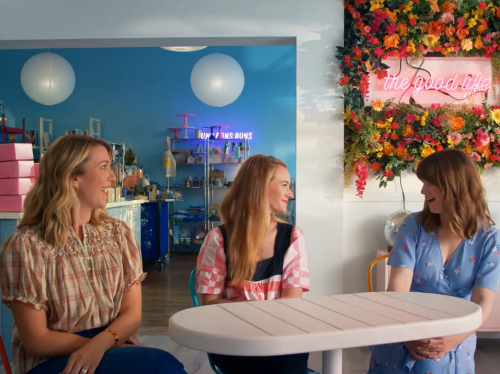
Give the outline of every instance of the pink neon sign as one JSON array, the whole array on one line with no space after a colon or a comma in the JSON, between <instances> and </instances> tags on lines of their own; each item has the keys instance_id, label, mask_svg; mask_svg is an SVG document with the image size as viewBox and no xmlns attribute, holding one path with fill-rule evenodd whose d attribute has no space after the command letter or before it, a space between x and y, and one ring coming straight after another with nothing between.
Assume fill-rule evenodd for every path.
<instances>
[{"instance_id":1,"label":"pink neon sign","mask_svg":"<svg viewBox=\"0 0 500 374\"><path fill-rule=\"evenodd\" d=\"M472 93L482 92L486 92L490 89L491 83L491 79L487 78L483 80L483 74L479 72L475 75L469 74L465 74L461 84L459 84L458 74L456 74L451 78L446 81L443 77L439 76L435 78L431 77L426 79L419 76L413 82L408 78L403 78L401 79L395 76L389 76L385 78L384 89L385 91L394 90L400 90L407 91L411 86L415 88L413 94L417 96L421 90L437 90L454 91L458 90L465 91Z\"/></svg>"}]
</instances>

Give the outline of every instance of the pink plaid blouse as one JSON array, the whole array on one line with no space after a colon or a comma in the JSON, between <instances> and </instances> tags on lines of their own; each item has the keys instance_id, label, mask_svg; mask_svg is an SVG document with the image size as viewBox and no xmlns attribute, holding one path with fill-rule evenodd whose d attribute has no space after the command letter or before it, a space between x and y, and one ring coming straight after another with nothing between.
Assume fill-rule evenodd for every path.
<instances>
[{"instance_id":1,"label":"pink plaid blouse","mask_svg":"<svg viewBox=\"0 0 500 374\"><path fill-rule=\"evenodd\" d=\"M56 248L48 244L35 232L26 228L17 231L9 237L1 247L0 256L2 302L9 307L11 301L16 300L31 305L37 310L45 310L47 314L47 325L50 330L75 333L86 330L107 326L115 320L120 309L124 292L129 291L131 286L144 280L146 275L143 271L140 249L133 232L124 222L112 219L99 228L90 224L83 226L84 238L83 243L71 228L66 245ZM21 341L17 328L14 323L12 348L17 372L22 374L48 359L40 357L29 357ZM130 340L138 344L135 334Z\"/></svg>"},{"instance_id":2,"label":"pink plaid blouse","mask_svg":"<svg viewBox=\"0 0 500 374\"><path fill-rule=\"evenodd\" d=\"M203 294L223 294L224 299L239 301L247 300L251 301L264 300L271 300L279 298L283 289L292 288L301 288L308 292L310 283L308 262L305 247L304 233L297 227L293 226L290 244L284 256L282 273L262 280L245 282L242 286L236 287L226 280L227 273L223 234L219 228L214 228L209 232L199 253L197 267L197 292Z\"/></svg>"}]
</instances>

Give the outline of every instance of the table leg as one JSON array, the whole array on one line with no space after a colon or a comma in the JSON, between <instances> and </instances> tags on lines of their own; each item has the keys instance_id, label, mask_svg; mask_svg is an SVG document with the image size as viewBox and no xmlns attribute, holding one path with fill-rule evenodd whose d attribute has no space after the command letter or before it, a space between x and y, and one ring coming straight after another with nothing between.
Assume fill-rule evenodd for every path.
<instances>
[{"instance_id":1,"label":"table leg","mask_svg":"<svg viewBox=\"0 0 500 374\"><path fill-rule=\"evenodd\" d=\"M342 374L342 349L336 349L338 350L324 351L322 353L322 374Z\"/></svg>"}]
</instances>

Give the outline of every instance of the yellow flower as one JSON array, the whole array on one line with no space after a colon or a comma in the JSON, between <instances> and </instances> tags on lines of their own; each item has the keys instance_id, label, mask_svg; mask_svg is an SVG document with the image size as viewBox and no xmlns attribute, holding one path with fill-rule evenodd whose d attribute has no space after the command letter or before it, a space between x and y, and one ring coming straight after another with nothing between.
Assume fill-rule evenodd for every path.
<instances>
[{"instance_id":1,"label":"yellow flower","mask_svg":"<svg viewBox=\"0 0 500 374\"><path fill-rule=\"evenodd\" d=\"M464 16L465 19L468 19L470 17L470 13L466 13Z\"/></svg>"},{"instance_id":2,"label":"yellow flower","mask_svg":"<svg viewBox=\"0 0 500 374\"><path fill-rule=\"evenodd\" d=\"M380 135L381 136L379 132L375 132L373 136L373 140L376 141L378 141L380 139Z\"/></svg>"},{"instance_id":3,"label":"yellow flower","mask_svg":"<svg viewBox=\"0 0 500 374\"><path fill-rule=\"evenodd\" d=\"M466 51L470 51L473 47L473 43L471 39L469 38L467 38L462 40L461 45L462 50Z\"/></svg>"},{"instance_id":4,"label":"yellow flower","mask_svg":"<svg viewBox=\"0 0 500 374\"><path fill-rule=\"evenodd\" d=\"M420 120L420 116L416 115L418 116L415 116L415 120L419 121Z\"/></svg>"},{"instance_id":5,"label":"yellow flower","mask_svg":"<svg viewBox=\"0 0 500 374\"><path fill-rule=\"evenodd\" d=\"M372 69L372 66L369 60L365 62L365 65L369 71L370 70Z\"/></svg>"},{"instance_id":6,"label":"yellow flower","mask_svg":"<svg viewBox=\"0 0 500 374\"><path fill-rule=\"evenodd\" d=\"M429 156L434 153L435 153L435 151L431 146L427 145L422 149L421 153L421 157L425 158Z\"/></svg>"},{"instance_id":7,"label":"yellow flower","mask_svg":"<svg viewBox=\"0 0 500 374\"><path fill-rule=\"evenodd\" d=\"M491 117L494 122L498 124L500 124L500 109L494 109L491 114Z\"/></svg>"},{"instance_id":8,"label":"yellow flower","mask_svg":"<svg viewBox=\"0 0 500 374\"><path fill-rule=\"evenodd\" d=\"M377 99L372 101L372 107L375 111L379 112L383 110L384 105L382 101L382 100Z\"/></svg>"},{"instance_id":9,"label":"yellow flower","mask_svg":"<svg viewBox=\"0 0 500 374\"><path fill-rule=\"evenodd\" d=\"M426 112L424 112L424 116L427 117L429 116L429 114L426 110Z\"/></svg>"},{"instance_id":10,"label":"yellow flower","mask_svg":"<svg viewBox=\"0 0 500 374\"><path fill-rule=\"evenodd\" d=\"M468 20L468 27L471 28L475 26L476 24L477 26L477 22L476 19L472 18Z\"/></svg>"},{"instance_id":11,"label":"yellow flower","mask_svg":"<svg viewBox=\"0 0 500 374\"><path fill-rule=\"evenodd\" d=\"M420 123L422 125L420 126L425 126L426 124L425 120L423 117Z\"/></svg>"},{"instance_id":12,"label":"yellow flower","mask_svg":"<svg viewBox=\"0 0 500 374\"><path fill-rule=\"evenodd\" d=\"M378 152L376 156L378 157L376 158L380 158L384 155L383 154L382 152Z\"/></svg>"},{"instance_id":13,"label":"yellow flower","mask_svg":"<svg viewBox=\"0 0 500 374\"><path fill-rule=\"evenodd\" d=\"M408 46L406 47L406 51L410 53L414 53L416 52L416 48L414 43L411 39L408 43Z\"/></svg>"},{"instance_id":14,"label":"yellow flower","mask_svg":"<svg viewBox=\"0 0 500 374\"><path fill-rule=\"evenodd\" d=\"M437 39L434 35L430 34L428 34L423 37L423 43L428 47L432 47L436 44L437 40Z\"/></svg>"},{"instance_id":15,"label":"yellow flower","mask_svg":"<svg viewBox=\"0 0 500 374\"><path fill-rule=\"evenodd\" d=\"M411 11L412 10L413 2L411 1L409 1L406 5L403 11L405 13L407 13Z\"/></svg>"}]
</instances>

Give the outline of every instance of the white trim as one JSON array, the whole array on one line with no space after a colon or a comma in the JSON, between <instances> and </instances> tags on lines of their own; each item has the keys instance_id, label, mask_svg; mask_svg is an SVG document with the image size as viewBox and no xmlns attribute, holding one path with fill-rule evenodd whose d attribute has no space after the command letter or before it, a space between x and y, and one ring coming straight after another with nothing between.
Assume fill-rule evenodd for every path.
<instances>
[{"instance_id":1,"label":"white trim","mask_svg":"<svg viewBox=\"0 0 500 374\"><path fill-rule=\"evenodd\" d=\"M18 220L22 218L22 212L0 212L0 219L10 220L15 219L13 220Z\"/></svg>"},{"instance_id":2,"label":"white trim","mask_svg":"<svg viewBox=\"0 0 500 374\"><path fill-rule=\"evenodd\" d=\"M109 203L106 205L106 209L111 209L124 206L139 205L140 205L145 202L148 202L148 200L131 200L129 201L123 201L119 202ZM12 219L19 220L23 217L23 212L0 212L0 219Z\"/></svg>"}]
</instances>

